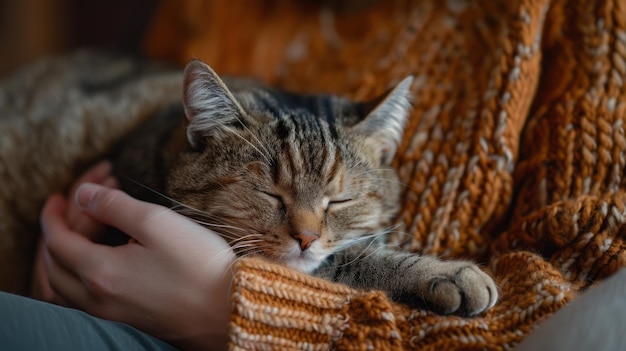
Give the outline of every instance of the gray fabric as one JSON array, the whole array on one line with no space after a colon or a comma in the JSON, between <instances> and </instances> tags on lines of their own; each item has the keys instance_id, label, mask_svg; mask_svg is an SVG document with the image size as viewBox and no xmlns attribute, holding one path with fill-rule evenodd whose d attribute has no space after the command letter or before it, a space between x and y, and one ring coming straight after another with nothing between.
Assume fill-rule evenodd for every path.
<instances>
[{"instance_id":1,"label":"gray fabric","mask_svg":"<svg viewBox=\"0 0 626 351\"><path fill-rule=\"evenodd\" d=\"M63 307L16 295L0 292L0 349L5 350L176 350L173 346L125 324L105 320L97 318L78 310Z\"/></svg>"},{"instance_id":2,"label":"gray fabric","mask_svg":"<svg viewBox=\"0 0 626 351\"><path fill-rule=\"evenodd\" d=\"M622 269L604 281L586 291L579 297L542 322L538 326L514 351L559 351L582 350L626 350L626 267Z\"/></svg>"}]
</instances>

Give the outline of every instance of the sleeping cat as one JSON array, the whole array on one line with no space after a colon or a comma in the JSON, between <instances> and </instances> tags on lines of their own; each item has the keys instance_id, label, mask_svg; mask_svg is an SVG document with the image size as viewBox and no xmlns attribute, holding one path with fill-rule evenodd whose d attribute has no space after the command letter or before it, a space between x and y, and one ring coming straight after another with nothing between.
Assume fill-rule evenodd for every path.
<instances>
[{"instance_id":1,"label":"sleeping cat","mask_svg":"<svg viewBox=\"0 0 626 351\"><path fill-rule=\"evenodd\" d=\"M368 103L355 103L336 96L300 95L274 90L249 81L235 80L223 82L210 67L195 59L185 68L183 106L174 105L139 128L120 145L113 159L115 172L125 190L137 197L171 207L221 234L239 256L258 255L301 271L360 289L375 289L384 291L393 299L414 307L426 307L441 313L475 315L493 306L497 298L497 289L492 279L473 263L462 261L443 261L436 258L391 250L382 245L384 233L388 232L399 209L400 182L390 166L410 108L411 77L407 77L388 93Z\"/></svg>"}]
</instances>

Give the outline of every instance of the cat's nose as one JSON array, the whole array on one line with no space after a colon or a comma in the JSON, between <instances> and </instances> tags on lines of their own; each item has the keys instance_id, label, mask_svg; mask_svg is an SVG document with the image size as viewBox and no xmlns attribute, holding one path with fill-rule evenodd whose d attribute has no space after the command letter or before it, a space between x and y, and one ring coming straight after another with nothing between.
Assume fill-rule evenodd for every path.
<instances>
[{"instance_id":1,"label":"cat's nose","mask_svg":"<svg viewBox=\"0 0 626 351\"><path fill-rule=\"evenodd\" d=\"M301 250L304 251L308 249L315 240L319 239L320 235L321 234L310 231L307 231L305 230L293 235L293 238L297 240L300 244Z\"/></svg>"}]
</instances>

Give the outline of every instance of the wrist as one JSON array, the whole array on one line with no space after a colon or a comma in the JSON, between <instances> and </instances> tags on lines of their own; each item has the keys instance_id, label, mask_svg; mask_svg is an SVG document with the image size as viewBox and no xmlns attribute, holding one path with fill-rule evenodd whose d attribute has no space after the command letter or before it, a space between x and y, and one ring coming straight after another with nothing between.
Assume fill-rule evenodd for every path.
<instances>
[{"instance_id":1,"label":"wrist","mask_svg":"<svg viewBox=\"0 0 626 351\"><path fill-rule=\"evenodd\" d=\"M211 265L211 268L206 277L205 284L203 287L197 290L199 294L197 306L198 310L189 312L194 317L189 318L185 328L178 334L183 336L169 341L175 346L184 350L226 350L229 338L228 334L229 330L232 280L233 279L232 268L232 263L235 258L234 253L232 256L225 260L221 258L220 265Z\"/></svg>"}]
</instances>

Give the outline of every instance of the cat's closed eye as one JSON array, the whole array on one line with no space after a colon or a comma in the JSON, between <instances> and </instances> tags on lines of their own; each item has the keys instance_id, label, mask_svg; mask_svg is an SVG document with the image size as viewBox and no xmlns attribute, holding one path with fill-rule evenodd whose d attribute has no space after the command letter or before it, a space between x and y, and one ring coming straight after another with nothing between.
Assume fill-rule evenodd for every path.
<instances>
[{"instance_id":1,"label":"cat's closed eye","mask_svg":"<svg viewBox=\"0 0 626 351\"><path fill-rule=\"evenodd\" d=\"M350 205L354 202L354 198L339 198L337 199L332 199L327 202L325 208L325 214L327 215L334 210L340 210Z\"/></svg>"},{"instance_id":2,"label":"cat's closed eye","mask_svg":"<svg viewBox=\"0 0 626 351\"><path fill-rule=\"evenodd\" d=\"M346 198L344 199L330 200L328 203L329 206L333 205L344 204L353 201L353 199L351 198Z\"/></svg>"},{"instance_id":3,"label":"cat's closed eye","mask_svg":"<svg viewBox=\"0 0 626 351\"><path fill-rule=\"evenodd\" d=\"M281 195L267 191L256 189L255 190L256 192L271 203L281 209L285 208L285 204L283 199Z\"/></svg>"},{"instance_id":4,"label":"cat's closed eye","mask_svg":"<svg viewBox=\"0 0 626 351\"><path fill-rule=\"evenodd\" d=\"M355 200L352 198L338 198L340 199L329 200L327 206L326 205L327 210L331 208L340 208L345 206L343 205L348 205Z\"/></svg>"}]
</instances>

